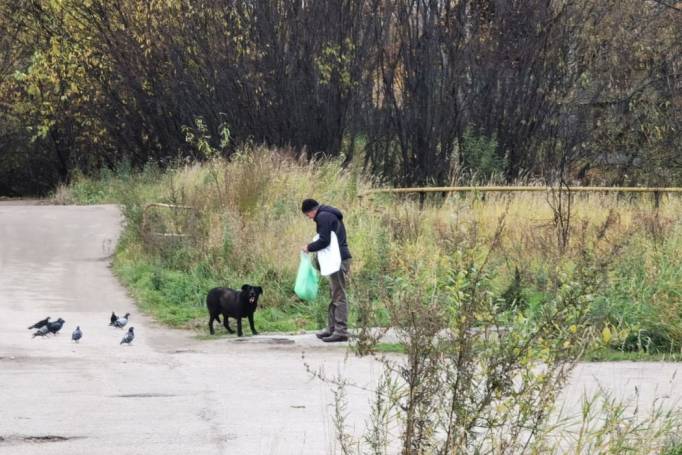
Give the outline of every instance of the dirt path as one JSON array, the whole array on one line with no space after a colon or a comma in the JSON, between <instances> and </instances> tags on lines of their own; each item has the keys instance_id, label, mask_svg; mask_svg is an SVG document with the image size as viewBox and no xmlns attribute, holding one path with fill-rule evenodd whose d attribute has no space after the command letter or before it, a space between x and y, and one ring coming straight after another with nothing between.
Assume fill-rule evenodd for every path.
<instances>
[{"instance_id":1,"label":"dirt path","mask_svg":"<svg viewBox=\"0 0 682 455\"><path fill-rule=\"evenodd\" d=\"M0 203L0 448L0 453L17 454L242 454L329 454L335 451L331 386L310 378L301 355L314 368L323 368L333 376L339 373L369 387L381 373L379 365L370 360L347 357L344 347L323 345L310 335L289 338L260 336L241 343L228 338L201 341L184 332L161 327L142 315L110 272L109 263L120 230L121 216L114 206L67 207ZM583 389L594 390L597 382L626 396L633 393L636 384L642 399L667 393L673 398L680 396L679 379L673 379L676 364L582 364L567 392L570 403ZM56 337L32 338L27 326L48 315L67 320L62 332ZM119 346L123 331L107 326L110 312L129 313L137 335L133 346ZM369 398L363 391L349 390L351 424L361 432ZM85 334L80 344L73 344L69 336L77 324Z\"/></svg>"}]
</instances>

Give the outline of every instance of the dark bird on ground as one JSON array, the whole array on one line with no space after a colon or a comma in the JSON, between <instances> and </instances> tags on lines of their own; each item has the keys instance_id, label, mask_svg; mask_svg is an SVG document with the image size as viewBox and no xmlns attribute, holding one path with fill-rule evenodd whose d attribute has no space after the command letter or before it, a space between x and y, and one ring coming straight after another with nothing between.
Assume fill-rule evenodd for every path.
<instances>
[{"instance_id":1,"label":"dark bird on ground","mask_svg":"<svg viewBox=\"0 0 682 455\"><path fill-rule=\"evenodd\" d=\"M49 332L56 335L62 328L65 321L61 318L57 319L59 320L53 322L49 322L46 327L48 328Z\"/></svg>"},{"instance_id":2,"label":"dark bird on ground","mask_svg":"<svg viewBox=\"0 0 682 455\"><path fill-rule=\"evenodd\" d=\"M47 325L49 321L50 317L49 316L44 319L37 322L29 327L27 328L30 329L38 329Z\"/></svg>"},{"instance_id":3,"label":"dark bird on ground","mask_svg":"<svg viewBox=\"0 0 682 455\"><path fill-rule=\"evenodd\" d=\"M81 331L79 326L78 325L74 331L73 330L72 336L72 340L76 342L78 342L82 337L82 331Z\"/></svg>"},{"instance_id":4,"label":"dark bird on ground","mask_svg":"<svg viewBox=\"0 0 682 455\"><path fill-rule=\"evenodd\" d=\"M120 344L124 344L125 343L129 345L130 345L133 340L135 336L134 331L134 327L129 327L128 331L121 341Z\"/></svg>"},{"instance_id":5,"label":"dark bird on ground","mask_svg":"<svg viewBox=\"0 0 682 455\"><path fill-rule=\"evenodd\" d=\"M110 317L110 321L109 325L112 326L113 326L118 318L118 316L112 310L112 313Z\"/></svg>"},{"instance_id":6,"label":"dark bird on ground","mask_svg":"<svg viewBox=\"0 0 682 455\"><path fill-rule=\"evenodd\" d=\"M127 324L130 313L126 313L125 316L117 318L118 319L114 322L114 326L118 328L122 328Z\"/></svg>"},{"instance_id":7,"label":"dark bird on ground","mask_svg":"<svg viewBox=\"0 0 682 455\"><path fill-rule=\"evenodd\" d=\"M49 332L48 326L47 325L40 327L33 335L33 337L40 336L44 336L48 334Z\"/></svg>"}]
</instances>

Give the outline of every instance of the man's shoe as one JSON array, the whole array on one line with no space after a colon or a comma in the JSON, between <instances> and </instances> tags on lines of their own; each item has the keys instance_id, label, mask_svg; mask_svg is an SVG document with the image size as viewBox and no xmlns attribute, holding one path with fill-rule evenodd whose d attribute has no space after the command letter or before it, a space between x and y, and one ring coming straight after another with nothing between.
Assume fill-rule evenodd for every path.
<instances>
[{"instance_id":1,"label":"man's shoe","mask_svg":"<svg viewBox=\"0 0 682 455\"><path fill-rule=\"evenodd\" d=\"M327 342L344 342L348 340L348 336L336 334L333 334L330 336L322 338L322 341Z\"/></svg>"},{"instance_id":2,"label":"man's shoe","mask_svg":"<svg viewBox=\"0 0 682 455\"><path fill-rule=\"evenodd\" d=\"M319 339L322 339L328 337L332 335L331 333L326 331L324 331L316 333L316 337Z\"/></svg>"}]
</instances>

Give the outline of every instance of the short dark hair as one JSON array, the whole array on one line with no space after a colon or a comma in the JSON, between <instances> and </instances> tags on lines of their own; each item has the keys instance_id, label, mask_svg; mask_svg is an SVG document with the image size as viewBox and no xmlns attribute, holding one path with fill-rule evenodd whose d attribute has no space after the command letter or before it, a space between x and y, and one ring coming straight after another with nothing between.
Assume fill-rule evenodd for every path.
<instances>
[{"instance_id":1,"label":"short dark hair","mask_svg":"<svg viewBox=\"0 0 682 455\"><path fill-rule=\"evenodd\" d=\"M315 209L319 206L319 204L316 200L312 199L305 199L302 203L301 209L303 213L307 213Z\"/></svg>"}]
</instances>

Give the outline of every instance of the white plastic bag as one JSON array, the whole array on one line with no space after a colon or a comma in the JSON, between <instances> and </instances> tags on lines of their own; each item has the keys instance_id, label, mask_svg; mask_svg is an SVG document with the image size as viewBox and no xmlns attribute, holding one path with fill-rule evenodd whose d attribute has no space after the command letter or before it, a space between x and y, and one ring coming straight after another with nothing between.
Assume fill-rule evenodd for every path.
<instances>
[{"instance_id":1,"label":"white plastic bag","mask_svg":"<svg viewBox=\"0 0 682 455\"><path fill-rule=\"evenodd\" d=\"M341 256L338 241L336 234L332 230L331 235L330 244L324 249L317 251L317 258L320 268L320 274L324 276L328 276L340 270L341 266ZM316 234L313 241L319 240L319 234Z\"/></svg>"}]
</instances>

